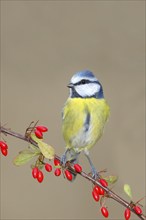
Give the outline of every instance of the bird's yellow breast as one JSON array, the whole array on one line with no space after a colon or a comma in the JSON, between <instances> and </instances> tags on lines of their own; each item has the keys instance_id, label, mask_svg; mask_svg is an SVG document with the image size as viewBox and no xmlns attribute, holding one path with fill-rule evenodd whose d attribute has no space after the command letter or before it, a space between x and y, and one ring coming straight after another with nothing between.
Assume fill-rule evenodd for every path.
<instances>
[{"instance_id":1,"label":"bird's yellow breast","mask_svg":"<svg viewBox=\"0 0 146 220\"><path fill-rule=\"evenodd\" d=\"M66 143L66 147L69 148L73 148L78 152L82 151L83 150L90 149L102 135L105 123L109 115L109 107L105 100L106 99L86 98L69 98L66 103L63 110L63 123L62 127L64 139Z\"/></svg>"}]
</instances>

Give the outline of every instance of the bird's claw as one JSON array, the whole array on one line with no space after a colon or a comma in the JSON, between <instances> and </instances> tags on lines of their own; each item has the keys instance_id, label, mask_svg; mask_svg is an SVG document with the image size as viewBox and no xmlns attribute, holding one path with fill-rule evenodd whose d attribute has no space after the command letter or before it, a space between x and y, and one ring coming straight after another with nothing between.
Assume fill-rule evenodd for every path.
<instances>
[{"instance_id":1,"label":"bird's claw","mask_svg":"<svg viewBox=\"0 0 146 220\"><path fill-rule=\"evenodd\" d=\"M100 177L99 173L97 171L93 166L91 171L92 173L92 178L95 180L99 179Z\"/></svg>"},{"instance_id":2,"label":"bird's claw","mask_svg":"<svg viewBox=\"0 0 146 220\"><path fill-rule=\"evenodd\" d=\"M66 154L64 154L61 156L61 160L60 160L62 165L65 166L66 162Z\"/></svg>"}]
</instances>

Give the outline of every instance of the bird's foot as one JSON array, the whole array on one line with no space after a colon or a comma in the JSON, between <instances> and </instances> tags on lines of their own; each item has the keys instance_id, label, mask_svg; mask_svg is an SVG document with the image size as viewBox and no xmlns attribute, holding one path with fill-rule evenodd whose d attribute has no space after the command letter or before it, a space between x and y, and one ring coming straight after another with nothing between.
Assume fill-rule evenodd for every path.
<instances>
[{"instance_id":1,"label":"bird's foot","mask_svg":"<svg viewBox=\"0 0 146 220\"><path fill-rule=\"evenodd\" d=\"M66 159L66 154L63 154L61 157L61 161L60 159L61 165L65 166L66 162L67 162Z\"/></svg>"},{"instance_id":2,"label":"bird's foot","mask_svg":"<svg viewBox=\"0 0 146 220\"><path fill-rule=\"evenodd\" d=\"M100 178L100 176L96 169L94 168L96 167L93 167L91 168L92 178L96 180Z\"/></svg>"}]
</instances>

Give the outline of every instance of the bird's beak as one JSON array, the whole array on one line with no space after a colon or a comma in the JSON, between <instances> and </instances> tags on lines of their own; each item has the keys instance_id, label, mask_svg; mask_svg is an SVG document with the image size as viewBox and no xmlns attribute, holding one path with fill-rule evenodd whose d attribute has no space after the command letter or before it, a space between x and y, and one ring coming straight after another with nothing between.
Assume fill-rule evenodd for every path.
<instances>
[{"instance_id":1,"label":"bird's beak","mask_svg":"<svg viewBox=\"0 0 146 220\"><path fill-rule=\"evenodd\" d=\"M73 88L73 84L71 83L70 83L66 86L69 88Z\"/></svg>"}]
</instances>

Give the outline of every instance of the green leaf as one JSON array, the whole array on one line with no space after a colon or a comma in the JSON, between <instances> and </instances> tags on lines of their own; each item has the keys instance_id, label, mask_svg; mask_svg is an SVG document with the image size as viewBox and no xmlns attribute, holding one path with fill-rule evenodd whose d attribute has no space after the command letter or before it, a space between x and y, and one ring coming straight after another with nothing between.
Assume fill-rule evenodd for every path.
<instances>
[{"instance_id":1,"label":"green leaf","mask_svg":"<svg viewBox=\"0 0 146 220\"><path fill-rule=\"evenodd\" d=\"M49 159L53 159L55 154L55 151L53 147L42 141L43 140L38 138L34 135L36 134L31 134L31 138L37 143L39 148L41 152L44 156L45 158Z\"/></svg>"},{"instance_id":2,"label":"green leaf","mask_svg":"<svg viewBox=\"0 0 146 220\"><path fill-rule=\"evenodd\" d=\"M24 150L20 152L19 153L13 161L14 165L18 166L26 164L28 162L33 158L38 155L40 154L37 152L38 153L34 152L36 153L29 151L31 150L27 149L25 150Z\"/></svg>"},{"instance_id":3,"label":"green leaf","mask_svg":"<svg viewBox=\"0 0 146 220\"><path fill-rule=\"evenodd\" d=\"M124 191L131 199L132 197L132 192L131 188L128 184L124 184Z\"/></svg>"},{"instance_id":4,"label":"green leaf","mask_svg":"<svg viewBox=\"0 0 146 220\"><path fill-rule=\"evenodd\" d=\"M40 149L32 144L30 144L29 147L34 153L40 153Z\"/></svg>"},{"instance_id":5,"label":"green leaf","mask_svg":"<svg viewBox=\"0 0 146 220\"><path fill-rule=\"evenodd\" d=\"M38 143L39 149L40 147L41 152L44 156L45 158L49 159L53 159L55 154L54 148L51 146L41 141L41 142Z\"/></svg>"},{"instance_id":6,"label":"green leaf","mask_svg":"<svg viewBox=\"0 0 146 220\"><path fill-rule=\"evenodd\" d=\"M108 177L104 177L104 178L108 183L109 184L113 184L117 182L118 180L118 176L106 176Z\"/></svg>"}]
</instances>

